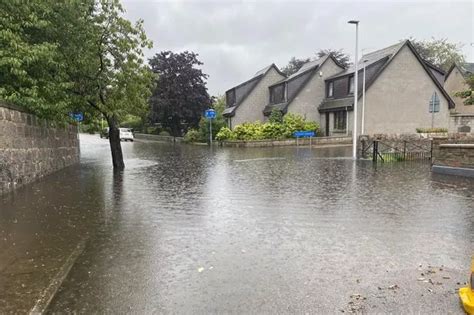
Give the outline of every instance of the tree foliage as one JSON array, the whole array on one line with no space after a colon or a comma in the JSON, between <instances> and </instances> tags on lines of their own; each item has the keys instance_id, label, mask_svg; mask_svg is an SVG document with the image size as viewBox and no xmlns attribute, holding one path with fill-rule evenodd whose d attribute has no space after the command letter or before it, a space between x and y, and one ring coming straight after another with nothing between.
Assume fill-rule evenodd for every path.
<instances>
[{"instance_id":1,"label":"tree foliage","mask_svg":"<svg viewBox=\"0 0 474 315\"><path fill-rule=\"evenodd\" d=\"M64 71L64 59L58 50L59 44L56 37L58 29L63 22L61 13L81 7L80 3L72 3L63 7L52 1L34 1L26 2L18 0L0 1L0 98L23 107L43 118L54 119L67 119L67 115L69 103L66 90L70 85Z\"/></svg>"},{"instance_id":2,"label":"tree foliage","mask_svg":"<svg viewBox=\"0 0 474 315\"><path fill-rule=\"evenodd\" d=\"M472 74L466 79L466 83L468 87L467 89L463 91L459 91L455 93L455 96L459 97L464 99L463 103L466 105L474 105L474 97L473 93L474 87L474 74Z\"/></svg>"},{"instance_id":3,"label":"tree foliage","mask_svg":"<svg viewBox=\"0 0 474 315\"><path fill-rule=\"evenodd\" d=\"M430 40L417 40L413 38L410 38L411 43L412 43L422 58L433 64L438 67L447 72L453 63L461 64L464 63L464 57L462 53L462 44L450 43L447 39L443 38L439 39L433 38Z\"/></svg>"},{"instance_id":4,"label":"tree foliage","mask_svg":"<svg viewBox=\"0 0 474 315\"><path fill-rule=\"evenodd\" d=\"M199 61L196 53L187 51L179 53L175 53L170 51L162 51L149 60L152 71L156 74L156 86L153 91L150 102L152 112L151 117L152 121L156 123L161 123L165 127L170 129L172 136L181 136L183 131L188 129L197 127L205 109L211 105L211 99L207 91L206 83L207 75L202 72L199 68L203 63Z\"/></svg>"},{"instance_id":5,"label":"tree foliage","mask_svg":"<svg viewBox=\"0 0 474 315\"><path fill-rule=\"evenodd\" d=\"M306 63L310 61L310 58L305 58L301 59L294 57L292 57L286 66L281 69L282 72L287 76L289 76L295 73Z\"/></svg>"},{"instance_id":6,"label":"tree foliage","mask_svg":"<svg viewBox=\"0 0 474 315\"><path fill-rule=\"evenodd\" d=\"M340 64L346 68L350 65L350 57L349 55L345 53L343 49L335 50L337 49L320 49L316 54L317 58L321 58L327 55L332 54L333 56Z\"/></svg>"},{"instance_id":7,"label":"tree foliage","mask_svg":"<svg viewBox=\"0 0 474 315\"><path fill-rule=\"evenodd\" d=\"M0 42L2 49L0 53L0 97L25 107L43 118L67 121L69 111L78 110L86 112L88 117L103 116L108 122L110 129L110 142L114 168L124 168L117 123L127 114L143 115L147 108L147 102L152 82L152 74L144 63L142 50L146 47L151 47L143 29L143 22L139 21L134 25L122 16L124 11L118 0L72 0L64 2L51 0L37 1L0 1Z\"/></svg>"}]
</instances>

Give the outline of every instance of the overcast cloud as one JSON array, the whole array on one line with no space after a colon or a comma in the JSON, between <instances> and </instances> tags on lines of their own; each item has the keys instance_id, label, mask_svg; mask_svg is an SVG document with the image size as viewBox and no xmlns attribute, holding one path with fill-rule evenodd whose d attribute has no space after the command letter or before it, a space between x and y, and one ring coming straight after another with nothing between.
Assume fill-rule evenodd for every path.
<instances>
[{"instance_id":1,"label":"overcast cloud","mask_svg":"<svg viewBox=\"0 0 474 315\"><path fill-rule=\"evenodd\" d=\"M371 51L396 43L400 40L412 36L418 39L447 38L453 42L464 44L463 51L468 61L474 62L474 8L473 1L357 1L177 1L123 0L127 17L132 20L144 19L148 37L153 40L154 46L147 54L148 58L162 50L182 51L189 50L196 52L203 63L203 71L209 75L208 86L211 95L221 94L233 86L248 79L257 71L274 62L280 67L285 66L291 57L313 57L315 52L321 48L343 49L353 55L355 40L355 27L346 23L351 19L360 20L359 50Z\"/></svg>"}]
</instances>

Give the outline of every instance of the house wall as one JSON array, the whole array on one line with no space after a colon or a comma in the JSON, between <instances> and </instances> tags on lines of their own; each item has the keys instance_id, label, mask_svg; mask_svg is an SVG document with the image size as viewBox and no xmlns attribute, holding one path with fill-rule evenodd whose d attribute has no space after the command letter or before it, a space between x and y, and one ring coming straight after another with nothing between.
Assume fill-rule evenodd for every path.
<instances>
[{"instance_id":1,"label":"house wall","mask_svg":"<svg viewBox=\"0 0 474 315\"><path fill-rule=\"evenodd\" d=\"M287 112L301 115L308 120L319 122L320 126L325 125L325 115L320 115L318 108L322 101L324 100L326 91L325 88L325 79L336 74L336 73L341 72L342 68L335 64L331 58L328 58L321 68L317 70L303 88L293 100L288 107ZM319 75L320 71L322 72L322 76Z\"/></svg>"},{"instance_id":2,"label":"house wall","mask_svg":"<svg viewBox=\"0 0 474 315\"><path fill-rule=\"evenodd\" d=\"M456 66L449 75L446 80L444 86L445 89L452 98L455 103L455 107L454 112L464 114L474 114L474 105L465 105L462 98L453 96L455 93L461 91L468 89L468 87L462 74Z\"/></svg>"},{"instance_id":3,"label":"house wall","mask_svg":"<svg viewBox=\"0 0 474 315\"><path fill-rule=\"evenodd\" d=\"M429 105L432 95L436 90L440 100L440 112L434 114L434 122L433 127L449 128L449 113L448 102L408 46L405 45L367 91L366 98L365 118L366 134L385 133L389 134L398 133L415 133L417 128L432 128L432 113L429 113ZM361 98L358 103L360 117ZM360 123L358 130L360 134Z\"/></svg>"},{"instance_id":4,"label":"house wall","mask_svg":"<svg viewBox=\"0 0 474 315\"><path fill-rule=\"evenodd\" d=\"M232 128L245 122L264 121L263 109L269 103L269 91L268 87L284 78L273 66L262 79L258 83L252 91L242 103L238 107L235 112L235 116L231 120L231 126Z\"/></svg>"}]
</instances>

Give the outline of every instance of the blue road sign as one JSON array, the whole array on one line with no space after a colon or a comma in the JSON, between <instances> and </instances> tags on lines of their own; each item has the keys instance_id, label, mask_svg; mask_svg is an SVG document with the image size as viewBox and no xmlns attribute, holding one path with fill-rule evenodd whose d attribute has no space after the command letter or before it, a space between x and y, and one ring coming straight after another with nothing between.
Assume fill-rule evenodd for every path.
<instances>
[{"instance_id":1,"label":"blue road sign","mask_svg":"<svg viewBox=\"0 0 474 315\"><path fill-rule=\"evenodd\" d=\"M313 137L315 136L315 132L313 131L297 131L293 133L294 137L296 138Z\"/></svg>"},{"instance_id":2,"label":"blue road sign","mask_svg":"<svg viewBox=\"0 0 474 315\"><path fill-rule=\"evenodd\" d=\"M71 118L78 122L82 122L84 119L83 113L79 112L75 112L77 113L70 113Z\"/></svg>"},{"instance_id":3,"label":"blue road sign","mask_svg":"<svg viewBox=\"0 0 474 315\"><path fill-rule=\"evenodd\" d=\"M208 119L215 119L216 117L216 113L214 109L207 109L204 116Z\"/></svg>"}]
</instances>

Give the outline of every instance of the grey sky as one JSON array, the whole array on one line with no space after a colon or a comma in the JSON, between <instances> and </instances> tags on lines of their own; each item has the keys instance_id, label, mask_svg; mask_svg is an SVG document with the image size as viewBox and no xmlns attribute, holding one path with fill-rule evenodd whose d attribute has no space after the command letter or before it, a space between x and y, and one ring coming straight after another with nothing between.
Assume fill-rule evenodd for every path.
<instances>
[{"instance_id":1,"label":"grey sky","mask_svg":"<svg viewBox=\"0 0 474 315\"><path fill-rule=\"evenodd\" d=\"M319 48L342 48L353 56L355 40L355 27L346 23L351 19L360 19L360 49L375 50L395 43L402 39L412 36L418 39L447 38L452 42L464 44L463 51L468 61L474 61L474 8L473 1L279 1L179 1L123 0L127 17L134 21L139 18L144 19L147 33L154 43L154 48L146 53L149 58L160 50L184 51L189 50L196 52L203 63L203 71L209 75L208 86L211 95L223 94L227 89L249 78L258 70L273 62L282 68L292 56L301 57L312 57Z\"/></svg>"}]
</instances>

